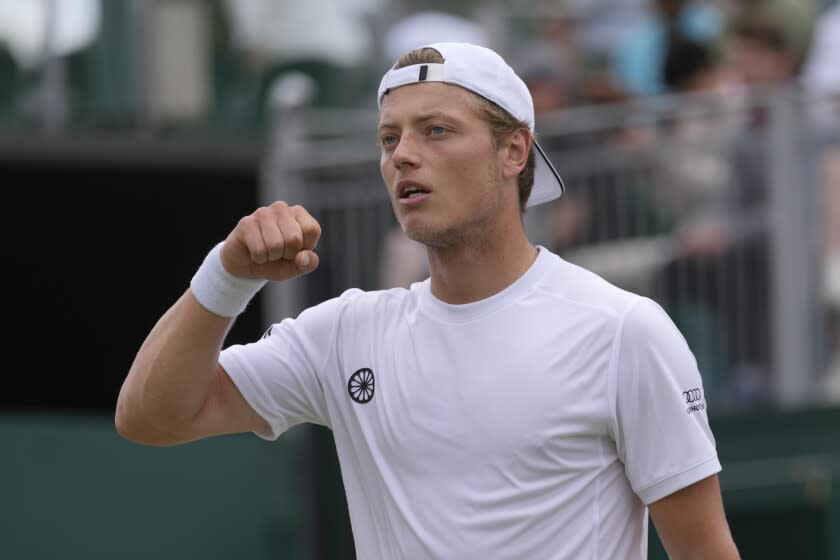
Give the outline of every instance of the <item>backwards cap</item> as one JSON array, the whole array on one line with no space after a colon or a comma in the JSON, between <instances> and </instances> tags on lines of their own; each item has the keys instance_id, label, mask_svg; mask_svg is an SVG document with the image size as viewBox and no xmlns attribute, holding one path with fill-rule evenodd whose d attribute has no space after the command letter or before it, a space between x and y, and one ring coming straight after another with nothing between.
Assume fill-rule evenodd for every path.
<instances>
[{"instance_id":1,"label":"backwards cap","mask_svg":"<svg viewBox=\"0 0 840 560\"><path fill-rule=\"evenodd\" d=\"M442 82L457 85L479 95L501 107L517 119L527 123L533 139L532 145L536 150L536 161L534 185L526 205L530 207L559 198L565 190L564 184L545 153L533 136L535 123L533 101L527 86L509 65L492 49L469 43L442 42L426 45L420 48L430 48L439 52L444 59L443 63L423 63L390 70L384 75L379 87L377 100L380 108L383 96L393 89L406 85L422 82Z\"/></svg>"}]
</instances>

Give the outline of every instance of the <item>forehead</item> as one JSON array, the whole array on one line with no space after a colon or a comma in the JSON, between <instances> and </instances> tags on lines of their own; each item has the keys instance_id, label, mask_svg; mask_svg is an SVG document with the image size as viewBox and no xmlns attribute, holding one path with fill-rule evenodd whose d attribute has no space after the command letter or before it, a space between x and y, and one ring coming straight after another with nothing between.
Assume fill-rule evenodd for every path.
<instances>
[{"instance_id":1,"label":"forehead","mask_svg":"<svg viewBox=\"0 0 840 560\"><path fill-rule=\"evenodd\" d=\"M402 86L392 90L383 96L380 108L380 124L384 124L394 121L412 118L417 115L433 113L441 113L463 119L479 119L476 108L478 96L467 90L455 85L438 82L425 82Z\"/></svg>"}]
</instances>

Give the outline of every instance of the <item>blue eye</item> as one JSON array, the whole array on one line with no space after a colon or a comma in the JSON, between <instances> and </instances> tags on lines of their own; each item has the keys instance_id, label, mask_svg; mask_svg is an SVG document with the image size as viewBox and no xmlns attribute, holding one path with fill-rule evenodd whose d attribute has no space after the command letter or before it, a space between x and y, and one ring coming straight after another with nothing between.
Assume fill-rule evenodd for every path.
<instances>
[{"instance_id":1,"label":"blue eye","mask_svg":"<svg viewBox=\"0 0 840 560\"><path fill-rule=\"evenodd\" d=\"M397 141L397 137L394 135L389 134L387 135L383 135L380 139L382 146L389 146L394 145Z\"/></svg>"},{"instance_id":2,"label":"blue eye","mask_svg":"<svg viewBox=\"0 0 840 560\"><path fill-rule=\"evenodd\" d=\"M437 126L434 126L430 127L429 131L431 134L438 135L445 133L448 130L445 127L436 125Z\"/></svg>"}]
</instances>

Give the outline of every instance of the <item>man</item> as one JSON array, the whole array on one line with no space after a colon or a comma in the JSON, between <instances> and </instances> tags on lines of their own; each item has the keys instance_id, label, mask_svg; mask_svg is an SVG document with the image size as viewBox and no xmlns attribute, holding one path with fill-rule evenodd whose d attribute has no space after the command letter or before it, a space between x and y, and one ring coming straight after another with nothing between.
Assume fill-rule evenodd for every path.
<instances>
[{"instance_id":1,"label":"man","mask_svg":"<svg viewBox=\"0 0 840 560\"><path fill-rule=\"evenodd\" d=\"M494 51L467 43L438 43L405 55L385 76L379 89L381 170L397 216L408 235L426 246L431 278L406 289L371 292L352 290L274 325L258 343L219 350L235 317L266 280L285 280L317 268L320 227L304 209L277 202L244 218L206 258L185 294L162 317L140 349L117 403L116 425L124 437L145 444L170 445L220 434L251 431L270 440L301 421L326 425L334 431L359 559L493 558L634 559L646 557L647 508L672 558L738 558L724 515L716 474L720 468L706 416L701 380L690 352L666 315L653 302L618 289L529 242L521 225L523 207L559 197L563 186L533 138L533 106L526 86Z\"/></svg>"}]
</instances>

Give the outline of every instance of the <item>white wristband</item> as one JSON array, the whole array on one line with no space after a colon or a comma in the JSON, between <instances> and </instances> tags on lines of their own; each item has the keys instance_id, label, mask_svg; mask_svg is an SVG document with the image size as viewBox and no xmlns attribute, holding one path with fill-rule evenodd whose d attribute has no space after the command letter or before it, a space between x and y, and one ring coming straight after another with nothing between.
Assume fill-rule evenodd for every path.
<instances>
[{"instance_id":1,"label":"white wristband","mask_svg":"<svg viewBox=\"0 0 840 560\"><path fill-rule=\"evenodd\" d=\"M221 249L224 242L220 242L210 251L191 280L190 288L199 303L213 313L225 317L234 317L243 312L252 298L265 284L267 280L241 278L230 274L224 267L221 260Z\"/></svg>"}]
</instances>

